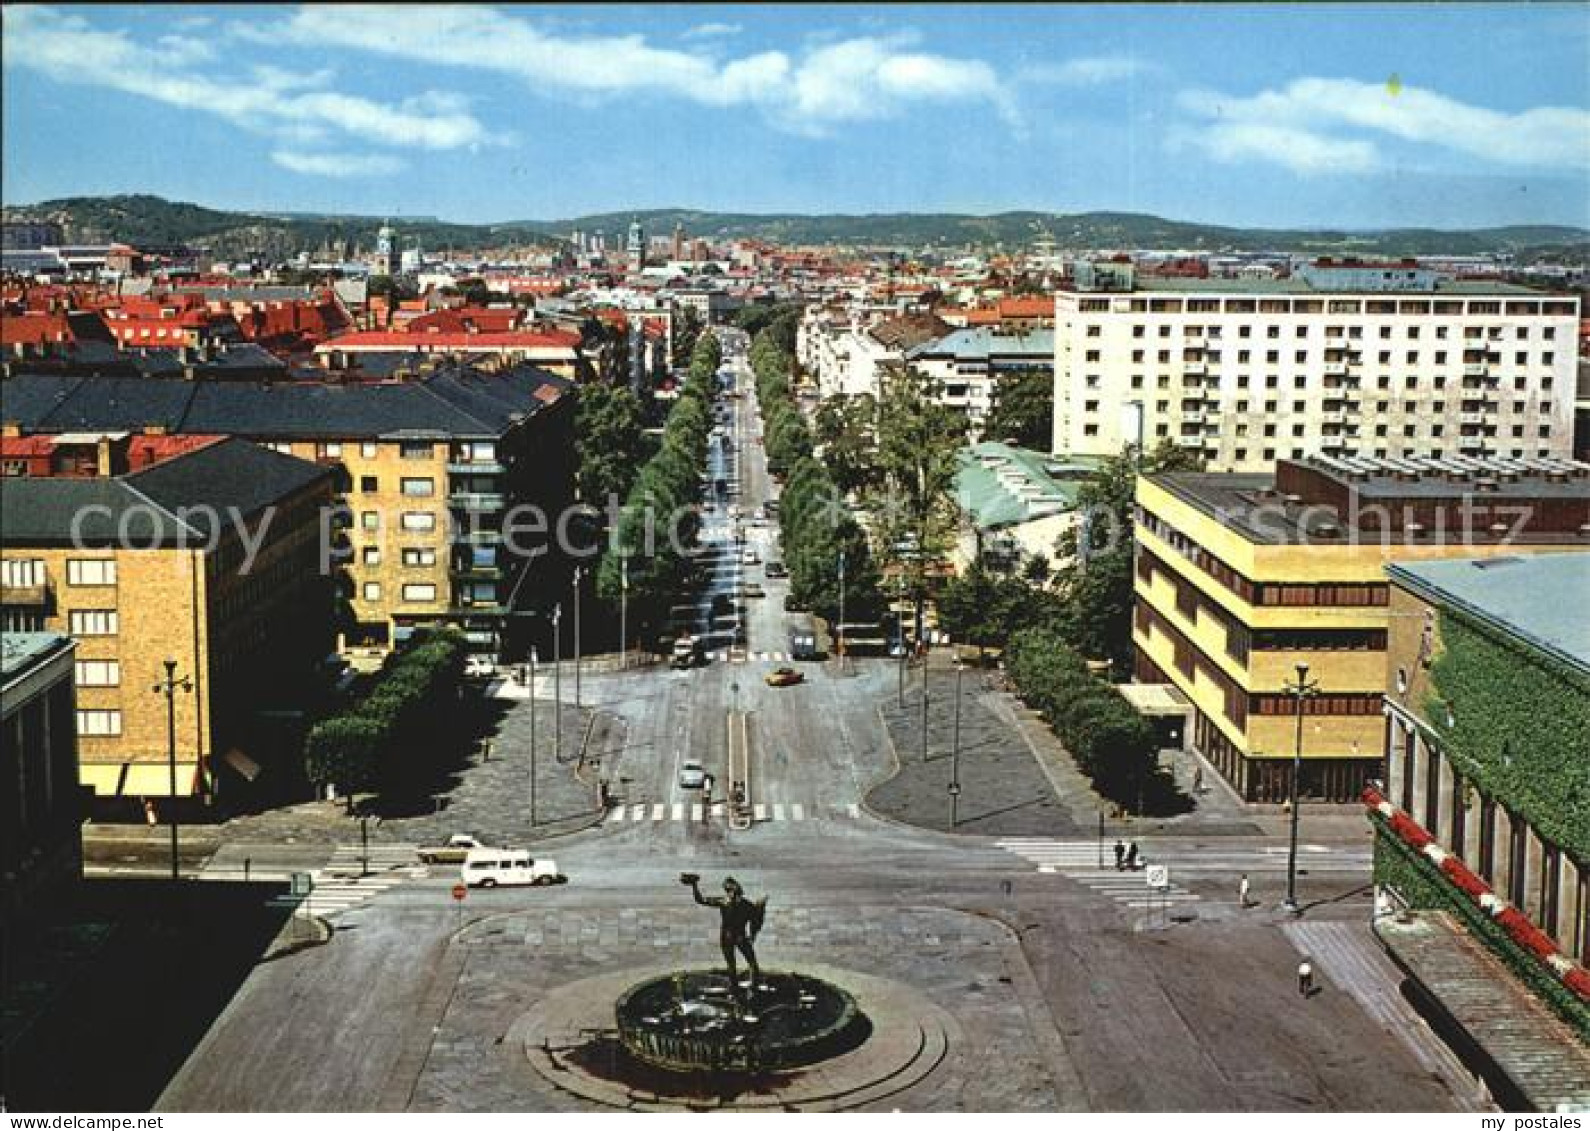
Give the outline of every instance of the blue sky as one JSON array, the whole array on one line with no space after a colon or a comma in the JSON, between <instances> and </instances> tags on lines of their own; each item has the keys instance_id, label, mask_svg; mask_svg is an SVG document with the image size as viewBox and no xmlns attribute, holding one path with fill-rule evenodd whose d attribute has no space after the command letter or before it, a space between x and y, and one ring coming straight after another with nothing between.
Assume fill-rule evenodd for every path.
<instances>
[{"instance_id":1,"label":"blue sky","mask_svg":"<svg viewBox=\"0 0 1590 1131\"><path fill-rule=\"evenodd\" d=\"M8 204L83 193L149 192L219 207L429 215L475 223L672 205L731 211L1145 211L1180 219L1249 225L1465 227L1538 222L1590 224L1590 7L1580 5L902 6L152 7L7 6L3 9L3 183Z\"/></svg>"}]
</instances>

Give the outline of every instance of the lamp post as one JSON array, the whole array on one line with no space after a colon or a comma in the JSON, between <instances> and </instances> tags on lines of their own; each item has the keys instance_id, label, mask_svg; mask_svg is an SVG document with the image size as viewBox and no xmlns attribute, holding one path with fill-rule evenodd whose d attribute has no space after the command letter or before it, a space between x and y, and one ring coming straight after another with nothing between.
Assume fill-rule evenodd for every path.
<instances>
[{"instance_id":1,"label":"lamp post","mask_svg":"<svg viewBox=\"0 0 1590 1131\"><path fill-rule=\"evenodd\" d=\"M178 792L175 708L175 696L178 689L190 694L194 688L190 677L176 678L177 660L169 659L163 662L165 676L152 686L153 693L165 695L167 702L167 723L170 807L170 859L171 879L180 879L179 860L179 832L176 811L176 801Z\"/></svg>"},{"instance_id":2,"label":"lamp post","mask_svg":"<svg viewBox=\"0 0 1590 1131\"><path fill-rule=\"evenodd\" d=\"M898 669L898 701L901 709L905 707L905 681L907 658L903 616L902 612L904 599L904 575L903 568L897 579L896 623L898 644L900 649L900 663Z\"/></svg>"},{"instance_id":3,"label":"lamp post","mask_svg":"<svg viewBox=\"0 0 1590 1131\"><path fill-rule=\"evenodd\" d=\"M581 583L583 579L583 566L576 565L573 572L573 614L575 677L575 701L577 710L581 707L582 701L581 683L582 669L581 625Z\"/></svg>"},{"instance_id":4,"label":"lamp post","mask_svg":"<svg viewBox=\"0 0 1590 1131\"><path fill-rule=\"evenodd\" d=\"M837 644L840 662L839 667L842 675L845 669L845 646L844 642L845 610L846 554L841 550L838 555L837 564L837 572L839 588L838 627L837 628Z\"/></svg>"},{"instance_id":5,"label":"lamp post","mask_svg":"<svg viewBox=\"0 0 1590 1131\"><path fill-rule=\"evenodd\" d=\"M554 757L556 762L562 763L561 736L561 646L560 637L561 603L554 607L551 617L554 652Z\"/></svg>"},{"instance_id":6,"label":"lamp post","mask_svg":"<svg viewBox=\"0 0 1590 1131\"><path fill-rule=\"evenodd\" d=\"M1290 792L1290 830L1287 879L1287 892L1283 906L1290 914L1299 915L1300 911L1296 896L1296 875L1299 823L1299 793L1302 759L1304 700L1319 692L1319 682L1308 680L1309 664L1300 661L1296 666L1296 682L1284 685L1283 691L1295 697L1296 725Z\"/></svg>"},{"instance_id":7,"label":"lamp post","mask_svg":"<svg viewBox=\"0 0 1590 1131\"><path fill-rule=\"evenodd\" d=\"M961 790L959 779L959 762L961 735L961 704L964 664L958 654L955 661L956 676L952 750L951 781L949 790L951 803L951 825L952 829L958 826L958 801Z\"/></svg>"},{"instance_id":8,"label":"lamp post","mask_svg":"<svg viewBox=\"0 0 1590 1131\"><path fill-rule=\"evenodd\" d=\"M537 657L536 649L532 645L529 655L529 764L529 812L531 828L534 828L537 822L536 810L537 764L537 734L535 688Z\"/></svg>"},{"instance_id":9,"label":"lamp post","mask_svg":"<svg viewBox=\"0 0 1590 1131\"><path fill-rule=\"evenodd\" d=\"M627 596L629 588L629 581L627 561L627 555L620 553L620 622L621 670L627 670L628 649L627 626Z\"/></svg>"}]
</instances>

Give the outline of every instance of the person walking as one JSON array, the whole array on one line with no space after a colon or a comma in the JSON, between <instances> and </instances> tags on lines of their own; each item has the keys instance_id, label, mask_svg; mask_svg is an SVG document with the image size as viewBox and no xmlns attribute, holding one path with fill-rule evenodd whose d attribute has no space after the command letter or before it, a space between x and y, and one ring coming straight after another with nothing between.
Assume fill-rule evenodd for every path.
<instances>
[{"instance_id":1,"label":"person walking","mask_svg":"<svg viewBox=\"0 0 1590 1131\"><path fill-rule=\"evenodd\" d=\"M1241 875L1239 883L1239 906L1244 909L1251 907L1251 885L1248 875L1245 873Z\"/></svg>"},{"instance_id":2,"label":"person walking","mask_svg":"<svg viewBox=\"0 0 1590 1131\"><path fill-rule=\"evenodd\" d=\"M1204 791L1204 784L1203 771L1201 765L1195 766L1193 778L1193 790L1194 794L1201 795Z\"/></svg>"},{"instance_id":3,"label":"person walking","mask_svg":"<svg viewBox=\"0 0 1590 1131\"><path fill-rule=\"evenodd\" d=\"M1117 871L1123 870L1123 865L1126 849L1124 843L1118 838L1113 847L1115 863L1115 867Z\"/></svg>"},{"instance_id":4,"label":"person walking","mask_svg":"<svg viewBox=\"0 0 1590 1131\"><path fill-rule=\"evenodd\" d=\"M1139 850L1135 840L1128 847L1126 857L1126 866L1127 870L1136 870L1138 866Z\"/></svg>"},{"instance_id":5,"label":"person walking","mask_svg":"<svg viewBox=\"0 0 1590 1131\"><path fill-rule=\"evenodd\" d=\"M1313 969L1309 957L1305 956L1297 968L1298 992L1307 999L1312 996L1314 990Z\"/></svg>"}]
</instances>

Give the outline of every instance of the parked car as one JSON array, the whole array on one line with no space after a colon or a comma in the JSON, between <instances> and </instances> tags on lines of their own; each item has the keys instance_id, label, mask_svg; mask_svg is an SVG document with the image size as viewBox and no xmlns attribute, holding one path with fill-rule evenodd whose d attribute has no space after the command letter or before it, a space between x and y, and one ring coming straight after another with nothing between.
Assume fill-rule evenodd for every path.
<instances>
[{"instance_id":1,"label":"parked car","mask_svg":"<svg viewBox=\"0 0 1590 1131\"><path fill-rule=\"evenodd\" d=\"M674 642L670 662L672 668L679 669L687 669L695 666L701 660L701 651L698 641L693 636L681 636Z\"/></svg>"},{"instance_id":2,"label":"parked car","mask_svg":"<svg viewBox=\"0 0 1590 1131\"><path fill-rule=\"evenodd\" d=\"M444 845L430 846L423 846L418 849L419 858L426 864L449 863L463 863L471 851L487 849L484 843L471 834L453 834Z\"/></svg>"},{"instance_id":3,"label":"parked car","mask_svg":"<svg viewBox=\"0 0 1590 1131\"><path fill-rule=\"evenodd\" d=\"M681 764L678 782L680 789L703 789L707 778L706 771L700 763L693 761L687 761Z\"/></svg>"},{"instance_id":4,"label":"parked car","mask_svg":"<svg viewBox=\"0 0 1590 1131\"><path fill-rule=\"evenodd\" d=\"M495 659L489 655L476 653L468 655L465 660L464 673L465 678L474 679L488 679L494 677L497 673L497 667Z\"/></svg>"},{"instance_id":5,"label":"parked car","mask_svg":"<svg viewBox=\"0 0 1590 1131\"><path fill-rule=\"evenodd\" d=\"M767 685L775 688L792 686L803 682L805 677L803 673L792 667L782 666L772 670L764 677Z\"/></svg>"},{"instance_id":6,"label":"parked car","mask_svg":"<svg viewBox=\"0 0 1590 1131\"><path fill-rule=\"evenodd\" d=\"M766 596L765 591L759 583L753 582L744 582L741 587L741 594L747 598L762 598Z\"/></svg>"},{"instance_id":7,"label":"parked car","mask_svg":"<svg viewBox=\"0 0 1590 1131\"><path fill-rule=\"evenodd\" d=\"M469 853L460 871L460 880L468 886L486 888L501 886L545 886L567 882L567 877L561 874L553 860L545 858L534 858L528 851L513 849L477 849Z\"/></svg>"},{"instance_id":8,"label":"parked car","mask_svg":"<svg viewBox=\"0 0 1590 1131\"><path fill-rule=\"evenodd\" d=\"M788 570L782 561L777 559L770 559L766 562L764 571L767 578L784 578L788 576Z\"/></svg>"},{"instance_id":9,"label":"parked car","mask_svg":"<svg viewBox=\"0 0 1590 1131\"><path fill-rule=\"evenodd\" d=\"M803 629L790 632L790 650L792 659L799 661L818 659L820 654L817 646L815 633Z\"/></svg>"},{"instance_id":10,"label":"parked car","mask_svg":"<svg viewBox=\"0 0 1590 1131\"><path fill-rule=\"evenodd\" d=\"M760 564L760 556L756 550L751 548L747 548L743 552L741 556L742 565L755 565Z\"/></svg>"}]
</instances>

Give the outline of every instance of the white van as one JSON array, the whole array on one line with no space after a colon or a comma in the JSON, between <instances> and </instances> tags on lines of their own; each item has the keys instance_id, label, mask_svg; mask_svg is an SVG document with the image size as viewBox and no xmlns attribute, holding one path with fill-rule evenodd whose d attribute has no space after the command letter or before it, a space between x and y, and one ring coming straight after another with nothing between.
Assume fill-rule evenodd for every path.
<instances>
[{"instance_id":1,"label":"white van","mask_svg":"<svg viewBox=\"0 0 1590 1131\"><path fill-rule=\"evenodd\" d=\"M560 874L554 861L546 858L534 858L525 850L482 848L470 850L461 869L460 878L466 886L486 888L501 886L540 886L566 882L566 877Z\"/></svg>"}]
</instances>

